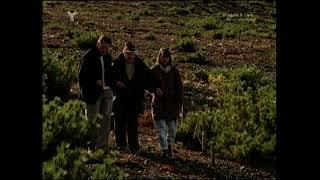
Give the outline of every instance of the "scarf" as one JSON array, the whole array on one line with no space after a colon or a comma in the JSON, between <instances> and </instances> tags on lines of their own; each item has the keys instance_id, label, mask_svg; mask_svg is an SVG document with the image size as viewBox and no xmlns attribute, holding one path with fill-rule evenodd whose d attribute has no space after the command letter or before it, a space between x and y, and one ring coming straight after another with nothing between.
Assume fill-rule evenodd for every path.
<instances>
[{"instance_id":1,"label":"scarf","mask_svg":"<svg viewBox=\"0 0 320 180\"><path fill-rule=\"evenodd\" d=\"M165 69L160 63L160 68L166 73L168 73L171 69L171 65L166 65Z\"/></svg>"}]
</instances>

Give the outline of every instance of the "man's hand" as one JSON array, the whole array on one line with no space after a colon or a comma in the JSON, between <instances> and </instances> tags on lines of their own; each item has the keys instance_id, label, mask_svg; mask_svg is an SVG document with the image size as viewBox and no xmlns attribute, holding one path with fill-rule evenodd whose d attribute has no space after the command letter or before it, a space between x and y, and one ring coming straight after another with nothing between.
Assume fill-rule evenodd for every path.
<instances>
[{"instance_id":1,"label":"man's hand","mask_svg":"<svg viewBox=\"0 0 320 180\"><path fill-rule=\"evenodd\" d=\"M125 88L126 87L121 81L117 81L116 84L117 87L120 88Z\"/></svg>"},{"instance_id":2,"label":"man's hand","mask_svg":"<svg viewBox=\"0 0 320 180\"><path fill-rule=\"evenodd\" d=\"M162 95L163 97L163 91L159 88L156 89L157 96L161 97Z\"/></svg>"},{"instance_id":3,"label":"man's hand","mask_svg":"<svg viewBox=\"0 0 320 180\"><path fill-rule=\"evenodd\" d=\"M144 97L151 96L152 96L152 93L147 90L145 90L144 93Z\"/></svg>"},{"instance_id":4,"label":"man's hand","mask_svg":"<svg viewBox=\"0 0 320 180\"><path fill-rule=\"evenodd\" d=\"M97 80L97 82L96 82L98 86L102 87L103 85L102 80Z\"/></svg>"}]
</instances>

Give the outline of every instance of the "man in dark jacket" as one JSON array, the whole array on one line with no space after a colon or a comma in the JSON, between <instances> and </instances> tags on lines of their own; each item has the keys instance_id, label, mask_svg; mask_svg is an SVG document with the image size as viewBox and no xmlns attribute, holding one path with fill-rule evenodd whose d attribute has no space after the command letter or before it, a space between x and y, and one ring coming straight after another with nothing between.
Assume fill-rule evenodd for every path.
<instances>
[{"instance_id":1,"label":"man in dark jacket","mask_svg":"<svg viewBox=\"0 0 320 180\"><path fill-rule=\"evenodd\" d=\"M129 150L134 153L139 150L138 131L138 116L143 110L143 105L144 95L145 89L148 89L150 83L151 71L146 65L135 53L135 47L129 42L127 42L123 50L123 53L121 53L115 62L114 66L115 76L114 78L116 86L115 90L116 94L115 111L115 129L116 141L117 147L121 150L125 149L127 145L126 136L128 137Z\"/></svg>"},{"instance_id":2,"label":"man in dark jacket","mask_svg":"<svg viewBox=\"0 0 320 180\"><path fill-rule=\"evenodd\" d=\"M109 132L110 130L110 123L113 101L113 94L112 87L113 89L112 70L112 58L109 52L111 45L111 40L108 36L103 36L99 38L95 47L86 52L82 59L82 61L79 68L79 72L78 76L80 89L80 97L86 104L86 109L85 113L88 120L91 121L95 120L97 118L97 121L100 126L97 130L95 142L96 148L107 150ZM96 117L98 113L102 114L102 119Z\"/></svg>"}]
</instances>

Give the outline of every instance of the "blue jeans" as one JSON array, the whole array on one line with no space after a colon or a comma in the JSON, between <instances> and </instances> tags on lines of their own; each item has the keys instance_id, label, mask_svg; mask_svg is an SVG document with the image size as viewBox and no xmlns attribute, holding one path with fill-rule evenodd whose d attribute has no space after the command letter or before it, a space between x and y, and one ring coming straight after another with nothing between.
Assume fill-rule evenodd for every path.
<instances>
[{"instance_id":1,"label":"blue jeans","mask_svg":"<svg viewBox=\"0 0 320 180\"><path fill-rule=\"evenodd\" d=\"M96 146L96 148L101 148L106 149L108 144L108 140L110 129L111 116L113 103L113 93L111 89L107 89L109 90L103 90L100 95L96 103L97 104L86 104L86 107L85 114L88 120L91 121L97 118L97 114L99 113L102 115L102 119L98 118L97 121L100 126L96 130L96 138L94 139Z\"/></svg>"},{"instance_id":2,"label":"blue jeans","mask_svg":"<svg viewBox=\"0 0 320 180\"><path fill-rule=\"evenodd\" d=\"M176 131L176 121L174 120L169 120L161 119L155 121L155 127L159 136L161 150L168 150L168 145L172 145L174 142Z\"/></svg>"}]
</instances>

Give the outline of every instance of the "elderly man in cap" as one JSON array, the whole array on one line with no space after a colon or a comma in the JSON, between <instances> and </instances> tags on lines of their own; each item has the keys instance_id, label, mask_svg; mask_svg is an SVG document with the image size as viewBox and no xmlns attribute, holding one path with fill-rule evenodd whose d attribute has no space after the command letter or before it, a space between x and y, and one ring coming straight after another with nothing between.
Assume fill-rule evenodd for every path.
<instances>
[{"instance_id":1,"label":"elderly man in cap","mask_svg":"<svg viewBox=\"0 0 320 180\"><path fill-rule=\"evenodd\" d=\"M115 122L115 126L116 144L119 150L125 150L127 146L127 136L128 140L129 149L132 153L136 153L139 149L138 130L138 115L143 111L144 105L143 103L145 90L150 88L151 73L150 69L146 65L136 54L136 50L134 45L130 42L126 42L123 51L115 61L114 66L114 82L116 85L115 91L117 99L114 103Z\"/></svg>"},{"instance_id":2,"label":"elderly man in cap","mask_svg":"<svg viewBox=\"0 0 320 180\"><path fill-rule=\"evenodd\" d=\"M106 36L101 36L98 40L95 47L92 48L87 51L82 58L82 61L79 68L78 75L80 90L80 99L84 101L86 105L85 113L88 120L92 121L96 119L100 127L96 129L96 135L94 135L93 140L96 148L103 149L106 153L108 150L108 139L110 128L111 115L113 102L113 89L114 87L112 75L113 75L112 68L112 58L109 52L111 47L111 39ZM102 115L102 119L97 117L98 112Z\"/></svg>"}]
</instances>

